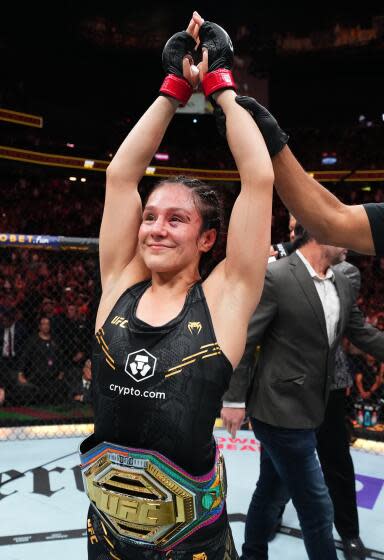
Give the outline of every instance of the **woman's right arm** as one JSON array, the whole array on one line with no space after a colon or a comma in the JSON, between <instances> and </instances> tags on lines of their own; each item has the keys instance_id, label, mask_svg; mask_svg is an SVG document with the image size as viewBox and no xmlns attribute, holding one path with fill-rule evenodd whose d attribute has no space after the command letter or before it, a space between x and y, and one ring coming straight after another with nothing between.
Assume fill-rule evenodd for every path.
<instances>
[{"instance_id":1,"label":"woman's right arm","mask_svg":"<svg viewBox=\"0 0 384 560\"><path fill-rule=\"evenodd\" d=\"M138 184L158 147L173 116L178 106L178 101L164 96L159 96L137 123L119 148L107 169L107 176L105 202L100 234L100 259L101 279L103 292L112 290L124 270L131 264L132 283L147 277L147 272L145 266L141 259L136 255L138 230L140 226L142 211L142 205L138 190Z\"/></svg>"},{"instance_id":2,"label":"woman's right arm","mask_svg":"<svg viewBox=\"0 0 384 560\"><path fill-rule=\"evenodd\" d=\"M194 68L192 58L187 54L195 47L199 29L203 21L197 12L194 12L186 31L177 33L170 38L164 48L162 57L163 67L167 76L161 89L165 96L159 96L131 131L118 150L107 169L107 180L105 202L100 234L100 263L103 294L119 291L149 276L149 273L137 252L137 238L142 215L142 206L137 187L147 167L160 144L168 126L180 103L185 104L193 89L198 84L198 69ZM121 278L124 270L124 278L117 290L113 289Z\"/></svg>"}]
</instances>

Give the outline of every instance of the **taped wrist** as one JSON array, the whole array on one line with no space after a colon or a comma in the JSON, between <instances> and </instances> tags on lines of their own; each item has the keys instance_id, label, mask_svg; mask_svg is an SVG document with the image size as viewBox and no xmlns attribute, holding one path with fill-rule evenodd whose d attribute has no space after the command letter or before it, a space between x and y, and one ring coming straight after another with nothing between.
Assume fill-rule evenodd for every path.
<instances>
[{"instance_id":1,"label":"taped wrist","mask_svg":"<svg viewBox=\"0 0 384 560\"><path fill-rule=\"evenodd\" d=\"M174 98L179 101L181 106L185 106L193 92L193 88L186 79L177 76L173 74L168 74L165 78L159 91L163 94Z\"/></svg>"},{"instance_id":2,"label":"taped wrist","mask_svg":"<svg viewBox=\"0 0 384 560\"><path fill-rule=\"evenodd\" d=\"M232 89L237 90L236 84L231 71L225 68L220 68L212 72L207 73L204 77L202 82L202 86L204 93L206 97L211 96L215 92L219 90L226 89Z\"/></svg>"}]
</instances>

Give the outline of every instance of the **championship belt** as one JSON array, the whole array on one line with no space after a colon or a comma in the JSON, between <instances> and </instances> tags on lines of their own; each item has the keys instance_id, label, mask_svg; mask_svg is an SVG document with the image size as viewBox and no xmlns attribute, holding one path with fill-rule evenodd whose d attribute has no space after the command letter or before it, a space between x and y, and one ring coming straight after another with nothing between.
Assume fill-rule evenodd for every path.
<instances>
[{"instance_id":1,"label":"championship belt","mask_svg":"<svg viewBox=\"0 0 384 560\"><path fill-rule=\"evenodd\" d=\"M83 453L84 440L80 446L81 467L85 491L102 519L117 538L129 543L166 550L172 548L199 529L216 521L222 513L225 504L226 486L224 460L218 449L216 451L215 465L209 473L194 477L159 453L152 451L132 448L104 442Z\"/></svg>"}]
</instances>

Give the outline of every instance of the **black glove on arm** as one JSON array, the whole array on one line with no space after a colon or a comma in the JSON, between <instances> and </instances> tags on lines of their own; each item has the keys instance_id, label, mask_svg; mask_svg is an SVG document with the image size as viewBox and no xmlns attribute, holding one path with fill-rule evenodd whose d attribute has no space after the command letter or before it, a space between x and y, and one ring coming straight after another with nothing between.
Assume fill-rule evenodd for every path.
<instances>
[{"instance_id":1,"label":"black glove on arm","mask_svg":"<svg viewBox=\"0 0 384 560\"><path fill-rule=\"evenodd\" d=\"M184 106L188 101L193 91L191 84L183 77L183 58L192 52L196 44L192 36L184 30L175 34L169 39L164 47L162 55L162 63L166 76L160 90L161 93L176 99Z\"/></svg>"},{"instance_id":2,"label":"black glove on arm","mask_svg":"<svg viewBox=\"0 0 384 560\"><path fill-rule=\"evenodd\" d=\"M162 54L162 62L165 74L171 74L183 78L183 68L182 61L184 56L192 53L196 44L192 36L187 31L182 31L173 35L167 42L164 47Z\"/></svg>"},{"instance_id":3,"label":"black glove on arm","mask_svg":"<svg viewBox=\"0 0 384 560\"><path fill-rule=\"evenodd\" d=\"M282 150L289 140L289 135L281 129L273 115L263 106L257 102L254 98L245 96L236 96L235 101L249 112L258 126L263 137L270 156L273 157ZM216 120L216 124L219 132L222 136L226 137L226 121L225 116L220 107L216 107L214 112Z\"/></svg>"},{"instance_id":4,"label":"black glove on arm","mask_svg":"<svg viewBox=\"0 0 384 560\"><path fill-rule=\"evenodd\" d=\"M231 71L234 56L233 51L233 46L230 38L226 31L218 25L212 22L205 21L200 29L199 35L202 49L207 49L208 53L208 72L205 76L202 83L203 90L206 96L210 96L216 91L229 88L236 89L236 86Z\"/></svg>"},{"instance_id":5,"label":"black glove on arm","mask_svg":"<svg viewBox=\"0 0 384 560\"><path fill-rule=\"evenodd\" d=\"M200 29L199 35L201 43L201 48L206 48L208 51L208 58L209 66L208 71L212 72L220 68L225 68L229 70L232 68L234 55L232 42L227 32L220 26L212 22L205 21L202 25Z\"/></svg>"}]
</instances>

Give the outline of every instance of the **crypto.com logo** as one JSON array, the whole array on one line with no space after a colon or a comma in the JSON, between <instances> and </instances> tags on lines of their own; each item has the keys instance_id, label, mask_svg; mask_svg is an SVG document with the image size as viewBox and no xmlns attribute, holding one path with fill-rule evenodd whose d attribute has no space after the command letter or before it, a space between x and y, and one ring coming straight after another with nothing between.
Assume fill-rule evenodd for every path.
<instances>
[{"instance_id":1,"label":"crypto.com logo","mask_svg":"<svg viewBox=\"0 0 384 560\"><path fill-rule=\"evenodd\" d=\"M137 382L140 382L146 380L154 375L157 359L145 349L142 349L135 352L128 354L125 367L125 372L133 379Z\"/></svg>"}]
</instances>

